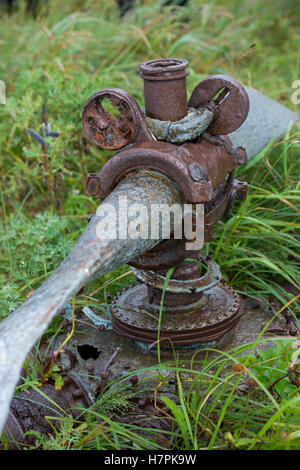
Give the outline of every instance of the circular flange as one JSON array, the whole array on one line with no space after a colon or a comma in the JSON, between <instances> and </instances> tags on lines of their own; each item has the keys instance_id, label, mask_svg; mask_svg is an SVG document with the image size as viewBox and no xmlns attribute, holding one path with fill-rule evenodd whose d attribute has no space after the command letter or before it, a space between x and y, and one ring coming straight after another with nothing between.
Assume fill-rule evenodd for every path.
<instances>
[{"instance_id":1,"label":"circular flange","mask_svg":"<svg viewBox=\"0 0 300 470\"><path fill-rule=\"evenodd\" d=\"M215 116L207 129L208 132L215 135L225 135L230 133L240 127L247 117L250 105L248 95L244 87L238 81L231 77L224 75L214 75L207 78L198 84L193 91L188 104L189 107L197 108L206 105L212 101L216 106ZM216 98L219 91L220 93Z\"/></svg>"},{"instance_id":2,"label":"circular flange","mask_svg":"<svg viewBox=\"0 0 300 470\"><path fill-rule=\"evenodd\" d=\"M169 338L175 346L188 345L212 341L224 335L236 325L243 312L238 294L229 286L220 283L210 289L205 291L201 299L193 304L182 306L164 306L163 311L160 335L161 341L169 344ZM114 300L111 305L111 310L113 318L113 328L116 334L137 341L150 344L157 340L158 332L159 304L149 304L147 285L141 284L134 287L122 291Z\"/></svg>"},{"instance_id":3,"label":"circular flange","mask_svg":"<svg viewBox=\"0 0 300 470\"><path fill-rule=\"evenodd\" d=\"M138 113L139 113L139 108L134 98L123 90L111 88L100 91L89 98L84 107L82 115L82 120L84 129L89 139L98 146L105 149L115 150L120 149L134 140L138 131L140 124Z\"/></svg>"},{"instance_id":4,"label":"circular flange","mask_svg":"<svg viewBox=\"0 0 300 470\"><path fill-rule=\"evenodd\" d=\"M153 59L140 64L140 68L141 72L140 75L143 79L148 80L156 81L167 80L172 80L186 77L190 73L187 69L189 64L187 60L183 59L171 58L163 59Z\"/></svg>"}]
</instances>

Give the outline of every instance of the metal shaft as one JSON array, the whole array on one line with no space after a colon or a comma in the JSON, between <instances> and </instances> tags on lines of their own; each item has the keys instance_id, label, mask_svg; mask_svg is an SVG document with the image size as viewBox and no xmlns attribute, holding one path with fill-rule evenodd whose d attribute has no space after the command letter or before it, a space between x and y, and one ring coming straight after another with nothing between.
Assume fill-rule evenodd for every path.
<instances>
[{"instance_id":1,"label":"metal shaft","mask_svg":"<svg viewBox=\"0 0 300 470\"><path fill-rule=\"evenodd\" d=\"M266 147L273 138L278 139L285 134L290 124L299 119L299 115L274 100L252 88L245 87L250 101L250 107L248 115L244 123L236 130L229 135L231 140L235 146L242 146L246 148L248 161L250 160Z\"/></svg>"},{"instance_id":2,"label":"metal shaft","mask_svg":"<svg viewBox=\"0 0 300 470\"><path fill-rule=\"evenodd\" d=\"M128 177L121 181L105 202L111 204L111 211L107 213L107 205L102 204L73 249L59 267L39 289L22 305L0 324L0 338L4 359L0 365L0 431L5 423L10 403L20 372L23 363L28 353L53 319L63 308L70 299L79 291L82 286L94 278L118 267L129 261L137 255L150 249L161 241L161 231L158 239L131 239L127 237L123 239L98 238L96 231L97 224L105 219L109 230L114 230L114 223L116 219L117 228L126 229L125 224L129 224L134 217L130 217L130 207L135 203L144 204L149 210L141 213L141 224L149 223L150 206L154 204L172 204L182 202L182 195L168 179L162 175L144 171ZM124 213L119 214L120 197L128 197L128 221L124 218Z\"/></svg>"}]
</instances>

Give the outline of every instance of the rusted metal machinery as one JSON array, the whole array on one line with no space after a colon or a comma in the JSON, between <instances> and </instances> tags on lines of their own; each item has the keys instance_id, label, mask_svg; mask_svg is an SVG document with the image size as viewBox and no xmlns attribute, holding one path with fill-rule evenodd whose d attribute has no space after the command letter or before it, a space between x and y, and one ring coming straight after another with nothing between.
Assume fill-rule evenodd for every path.
<instances>
[{"instance_id":1,"label":"rusted metal machinery","mask_svg":"<svg viewBox=\"0 0 300 470\"><path fill-rule=\"evenodd\" d=\"M6 421L10 404L25 358L55 316L60 313L70 299L88 282L126 263L131 264L139 282L137 286L120 293L111 306L115 333L148 344L157 339L157 320L166 274L170 266L177 266L166 288L160 339L169 338L177 346L191 345L210 341L223 335L237 323L242 313L239 297L231 288L222 283L220 270L216 262L202 253L186 250L185 239L169 238L162 230L161 218L157 223L157 236L153 238L137 239L98 238L97 225L104 221L111 228L116 214L118 227L126 228L131 222L130 209L126 221L118 210L121 197L128 196L128 207L141 202L147 209L141 214L140 225L149 223L151 204L163 204L203 203L205 208L205 241L211 240L214 224L225 214L230 212L236 199L244 200L247 186L233 178L235 167L246 162L245 146L250 160L274 138L280 138L297 115L281 105L252 89L246 89L235 80L225 76L209 77L198 85L187 102L186 92L187 62L179 59L161 59L141 64L141 73L145 86L145 114L139 107L134 98L121 90L108 88L90 97L83 111L83 124L88 137L99 147L118 151L99 172L88 176L86 186L87 194L104 199L112 208L112 212L105 212L101 203L74 248L54 273L21 305L0 324L0 431ZM22 442L24 432L32 427L46 431L45 422L36 427L33 423L48 404L40 398L36 408L26 406L26 397L19 394L19 404L14 400L9 418L13 436ZM46 392L65 409L81 404L88 407L88 399L80 383L72 378L73 370L59 394L53 389ZM117 113L112 114L104 109L109 103Z\"/></svg>"},{"instance_id":2,"label":"rusted metal machinery","mask_svg":"<svg viewBox=\"0 0 300 470\"><path fill-rule=\"evenodd\" d=\"M167 175L180 189L187 203L204 203L205 213L205 241L211 241L214 224L225 214L230 213L236 199L245 200L248 184L234 179L234 168L247 162L246 150L241 146L235 147L227 135L241 126L248 114L249 100L245 88L233 78L221 75L211 76L197 85L187 103L186 77L189 73L186 60L172 58L147 61L140 65L141 75L144 81L145 115L132 96L119 89L105 89L92 96L85 105L82 118L86 135L100 148L119 150L104 166L100 172L88 175L86 185L87 194L101 199L107 197L119 181L126 175L141 169L147 169ZM217 263L199 251L188 251L185 247L185 240L172 239L163 241L151 250L134 258L130 263L138 280L138 285L123 292L114 300L111 307L114 331L118 334L143 343L152 343L157 339L160 304L167 271L172 265L176 268L166 288L160 336L176 345L192 345L217 339L235 326L243 312L238 294L224 283ZM115 117L106 110L104 104L108 99L119 112Z\"/></svg>"}]
</instances>

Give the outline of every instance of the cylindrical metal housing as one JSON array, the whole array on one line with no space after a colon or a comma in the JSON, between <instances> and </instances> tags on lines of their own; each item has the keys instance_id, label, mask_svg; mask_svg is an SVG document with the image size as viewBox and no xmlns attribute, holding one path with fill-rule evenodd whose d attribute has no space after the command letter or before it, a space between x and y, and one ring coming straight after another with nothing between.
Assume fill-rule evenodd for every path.
<instances>
[{"instance_id":1,"label":"cylindrical metal housing","mask_svg":"<svg viewBox=\"0 0 300 470\"><path fill-rule=\"evenodd\" d=\"M164 121L176 121L181 119L187 115L187 98L186 77L189 73L187 69L188 65L188 61L181 59L168 58L166 59L157 59L148 61L140 64L140 75L144 82L145 111L147 116Z\"/></svg>"}]
</instances>

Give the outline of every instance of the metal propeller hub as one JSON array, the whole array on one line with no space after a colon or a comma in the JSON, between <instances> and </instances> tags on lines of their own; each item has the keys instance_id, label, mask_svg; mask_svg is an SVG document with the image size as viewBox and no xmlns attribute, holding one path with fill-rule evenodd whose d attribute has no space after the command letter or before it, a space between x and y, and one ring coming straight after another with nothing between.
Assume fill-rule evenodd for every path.
<instances>
[{"instance_id":1,"label":"metal propeller hub","mask_svg":"<svg viewBox=\"0 0 300 470\"><path fill-rule=\"evenodd\" d=\"M162 344L167 347L176 346L184 346L210 342L219 338L236 326L243 312L238 294L230 286L220 283L205 291L198 301L186 305L164 306L159 337ZM111 305L111 312L113 316L113 324L114 330L117 334L139 342L151 344L156 342L158 338L158 328L160 312L160 304L150 303L148 289L144 283L125 290L114 299Z\"/></svg>"},{"instance_id":2,"label":"metal propeller hub","mask_svg":"<svg viewBox=\"0 0 300 470\"><path fill-rule=\"evenodd\" d=\"M249 100L245 88L233 78L222 75L212 76L197 84L188 102L187 98L186 79L188 75L188 61L181 59L170 58L150 60L140 65L140 75L144 82L145 114L133 97L118 89L105 89L92 96L85 105L82 117L87 136L98 146L105 149L119 149L118 153L110 158L100 172L87 175L86 194L102 198L107 197L119 182L134 171L145 169L165 175L181 189L186 202L205 204L205 242L212 239L214 224L232 209L236 199L245 200L248 184L234 179L234 169L247 161L245 149L241 146L235 148L227 134L240 127L247 117L249 106ZM160 336L169 338L177 346L207 342L218 338L235 326L242 313L238 295L233 289L221 283L221 274L217 264L209 257L185 250L185 240L164 240L151 250L132 259L133 271L141 284L123 292L114 301L111 308L114 330L118 334L140 342L151 343L156 341L158 332L158 318L162 293L168 268L177 266L166 288ZM117 112L114 117L103 106L104 99L109 100ZM199 260L206 265L207 271L200 276L197 264ZM195 262L184 259L193 257Z\"/></svg>"}]
</instances>

